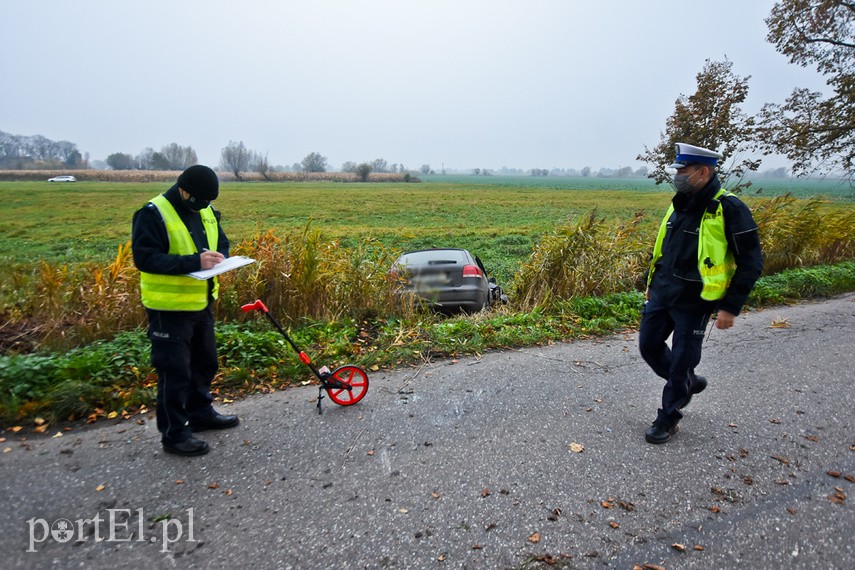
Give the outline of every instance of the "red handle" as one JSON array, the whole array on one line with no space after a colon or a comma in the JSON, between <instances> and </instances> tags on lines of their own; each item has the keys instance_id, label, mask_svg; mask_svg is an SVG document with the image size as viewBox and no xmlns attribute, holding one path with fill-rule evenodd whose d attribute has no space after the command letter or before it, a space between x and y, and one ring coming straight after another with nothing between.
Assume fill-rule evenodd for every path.
<instances>
[{"instance_id":1,"label":"red handle","mask_svg":"<svg viewBox=\"0 0 855 570\"><path fill-rule=\"evenodd\" d=\"M242 311L247 312L255 310L259 310L265 313L268 313L268 309L265 305L261 300L257 300L253 303L247 304L241 306Z\"/></svg>"}]
</instances>

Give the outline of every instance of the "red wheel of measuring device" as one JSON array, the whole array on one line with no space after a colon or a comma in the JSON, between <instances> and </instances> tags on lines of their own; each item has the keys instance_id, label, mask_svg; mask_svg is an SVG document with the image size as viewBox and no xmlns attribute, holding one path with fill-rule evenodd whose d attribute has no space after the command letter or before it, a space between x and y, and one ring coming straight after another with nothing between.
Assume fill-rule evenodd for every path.
<instances>
[{"instance_id":1,"label":"red wheel of measuring device","mask_svg":"<svg viewBox=\"0 0 855 570\"><path fill-rule=\"evenodd\" d=\"M331 400L339 405L346 406L352 405L358 402L363 398L367 391L369 386L369 382L367 374L362 368L351 365L345 365L333 371L332 376L340 382L348 385L351 389L343 388L328 388L327 392Z\"/></svg>"}]
</instances>

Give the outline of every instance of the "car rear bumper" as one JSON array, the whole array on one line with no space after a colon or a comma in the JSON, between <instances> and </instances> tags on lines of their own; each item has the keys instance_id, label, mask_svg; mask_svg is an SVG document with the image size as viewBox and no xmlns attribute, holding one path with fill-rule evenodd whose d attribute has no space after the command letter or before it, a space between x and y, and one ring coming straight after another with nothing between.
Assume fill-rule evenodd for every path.
<instances>
[{"instance_id":1,"label":"car rear bumper","mask_svg":"<svg viewBox=\"0 0 855 570\"><path fill-rule=\"evenodd\" d=\"M459 310L478 311L487 306L488 294L482 287L475 285L463 285L452 289L434 290L426 288L418 288L408 287L400 289L399 294L404 295L415 295L436 308L445 311Z\"/></svg>"}]
</instances>

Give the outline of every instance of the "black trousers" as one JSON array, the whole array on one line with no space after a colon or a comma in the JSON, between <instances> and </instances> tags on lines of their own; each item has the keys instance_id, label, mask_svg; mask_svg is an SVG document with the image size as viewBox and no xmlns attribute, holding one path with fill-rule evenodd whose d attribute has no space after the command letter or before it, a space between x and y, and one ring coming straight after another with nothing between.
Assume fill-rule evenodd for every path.
<instances>
[{"instance_id":1,"label":"black trousers","mask_svg":"<svg viewBox=\"0 0 855 570\"><path fill-rule=\"evenodd\" d=\"M656 423L664 429L669 429L677 424L683 416L679 410L688 396L690 388L696 377L694 370L701 360L702 345L711 312L706 302L697 309L678 308L670 305L651 291L650 300L646 303L642 315L639 336L639 347L642 357L657 375L666 380L662 395L662 404L657 414ZM667 338L673 334L671 348L667 344Z\"/></svg>"},{"instance_id":2,"label":"black trousers","mask_svg":"<svg viewBox=\"0 0 855 570\"><path fill-rule=\"evenodd\" d=\"M218 362L215 338L213 313L210 306L203 311L163 311L147 309L149 321L148 335L151 342L151 361L158 374L157 405L156 412L157 425L164 445L174 445L189 438L191 433L187 424L188 420L203 419L214 413L212 405L213 398L210 392L211 383L218 369Z\"/></svg>"}]
</instances>

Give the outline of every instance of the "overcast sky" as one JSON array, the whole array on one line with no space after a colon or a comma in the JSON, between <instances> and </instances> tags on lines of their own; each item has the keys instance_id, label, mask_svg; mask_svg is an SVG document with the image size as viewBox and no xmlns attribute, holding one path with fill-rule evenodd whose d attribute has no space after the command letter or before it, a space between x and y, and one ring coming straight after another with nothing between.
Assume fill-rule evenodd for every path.
<instances>
[{"instance_id":1,"label":"overcast sky","mask_svg":"<svg viewBox=\"0 0 855 570\"><path fill-rule=\"evenodd\" d=\"M563 168L641 166L634 159L645 145L655 145L678 95L695 93L695 78L707 59L733 61L736 75L751 76L744 112L755 114L764 102L782 102L795 86L824 90L825 82L814 70L793 66L764 39L772 0L397 0L204 0L0 0L0 131L72 141L95 161L115 152L134 154L171 143L194 147L201 163L218 165L221 149L231 141L242 141L251 149L268 154L270 164L291 165L315 150L328 158L331 167L380 158L415 169L426 163L435 168ZM787 164L774 158L765 161L761 170Z\"/></svg>"}]
</instances>

